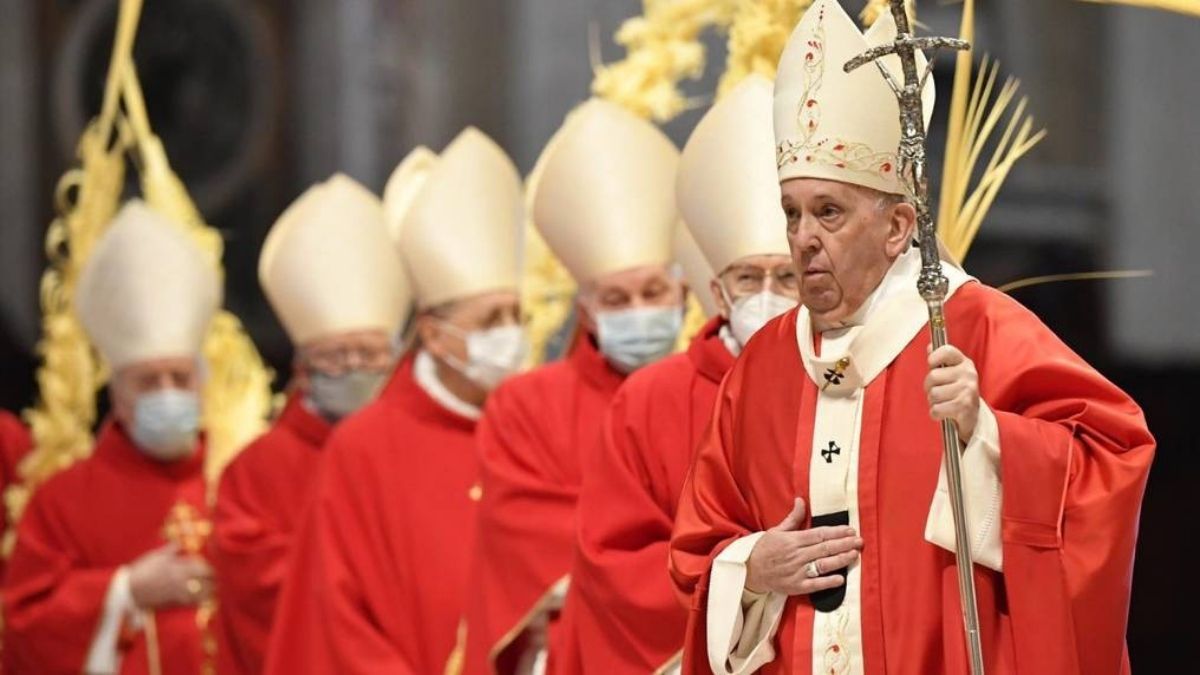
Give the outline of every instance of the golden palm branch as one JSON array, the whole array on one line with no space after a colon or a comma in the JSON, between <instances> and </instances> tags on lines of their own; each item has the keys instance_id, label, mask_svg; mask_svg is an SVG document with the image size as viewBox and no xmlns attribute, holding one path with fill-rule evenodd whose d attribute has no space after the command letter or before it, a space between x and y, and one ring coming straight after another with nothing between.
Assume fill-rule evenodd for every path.
<instances>
[{"instance_id":1,"label":"golden palm branch","mask_svg":"<svg viewBox=\"0 0 1200 675\"><path fill-rule=\"evenodd\" d=\"M140 15L141 0L125 0L121 3L101 109L83 130L76 149L78 164L65 172L55 188L55 216L46 233L45 248L48 263L41 279L39 293L42 316L42 335L36 348L41 360L36 376L38 391L36 404L24 414L33 431L34 447L18 466L19 482L8 489L3 497L13 525L18 521L31 492L47 478L89 454L93 443L92 430L96 420L96 395L107 377L74 311L74 296L79 277L92 248L119 207L125 176L124 152L130 139L118 134L120 75L132 60L132 47ZM12 529L5 536L4 551L10 550Z\"/></svg>"},{"instance_id":2,"label":"golden palm branch","mask_svg":"<svg viewBox=\"0 0 1200 675\"><path fill-rule=\"evenodd\" d=\"M1016 80L1008 77L997 93L995 89L1000 64L984 58L979 72L972 83L972 64L970 52L958 53L951 102L938 217L938 233L953 259L960 261L965 257L986 215L1013 166L1045 137L1045 130L1034 131L1032 119L1026 114L1027 100L1015 98L1020 84ZM974 39L974 0L965 0L959 37L969 41ZM977 180L975 175L981 159L993 140L990 156ZM993 134L1003 128L997 139Z\"/></svg>"},{"instance_id":3,"label":"golden palm branch","mask_svg":"<svg viewBox=\"0 0 1200 675\"><path fill-rule=\"evenodd\" d=\"M204 424L206 430L208 451L205 470L210 486L214 486L224 466L251 440L263 431L272 408L272 372L265 364L238 318L226 310L220 310L212 320L203 347L207 370L203 396ZM126 69L122 82L122 90L142 191L148 204L167 215L193 238L217 270L222 273L223 241L218 231L206 224L182 182L172 169L161 141L151 130L135 68Z\"/></svg>"}]
</instances>

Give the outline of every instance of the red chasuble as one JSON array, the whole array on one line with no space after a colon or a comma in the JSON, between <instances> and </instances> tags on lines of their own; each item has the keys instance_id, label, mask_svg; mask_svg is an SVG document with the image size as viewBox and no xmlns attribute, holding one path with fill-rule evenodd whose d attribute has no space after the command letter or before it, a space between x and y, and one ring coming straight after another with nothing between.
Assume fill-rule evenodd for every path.
<instances>
[{"instance_id":1,"label":"red chasuble","mask_svg":"<svg viewBox=\"0 0 1200 675\"><path fill-rule=\"evenodd\" d=\"M19 524L16 542L2 592L5 610L4 643L4 671L6 675L77 675L82 672L101 618L109 585L117 568L166 543L172 510L184 509L201 519L206 512L202 449L189 459L170 464L160 463L141 454L118 424L109 422L102 428L93 455L49 479L36 490ZM161 670L163 674L199 675L204 659L196 608L182 607L157 611L154 616ZM128 634L120 645L122 675L150 673L145 631ZM206 524L195 521L202 534Z\"/></svg>"},{"instance_id":2,"label":"red chasuble","mask_svg":"<svg viewBox=\"0 0 1200 675\"><path fill-rule=\"evenodd\" d=\"M679 494L701 436L709 423L720 381L735 361L718 334L724 320L714 319L691 342L688 351L636 371L615 395L602 430L601 443L583 457L583 481L578 504L578 540L563 624L569 628L556 661L557 672L645 675L672 663L682 647L687 613L679 601L667 572L668 547Z\"/></svg>"},{"instance_id":3,"label":"red chasuble","mask_svg":"<svg viewBox=\"0 0 1200 675\"><path fill-rule=\"evenodd\" d=\"M483 484L475 562L466 611L466 674L511 673L524 648L525 627L541 613L552 588L570 572L575 540L575 508L580 486L580 461L583 451L596 443L604 412L624 377L610 367L589 336L580 332L568 357L507 381L490 396L479 434ZM549 629L549 652L554 655L559 632L557 619L553 617Z\"/></svg>"},{"instance_id":4,"label":"red chasuble","mask_svg":"<svg viewBox=\"0 0 1200 675\"><path fill-rule=\"evenodd\" d=\"M406 358L379 399L340 423L328 438L309 510L301 526L279 602L267 657L266 672L279 675L440 674L454 646L464 598L469 555L475 520L478 468L473 439L475 423L440 406L413 379L413 358Z\"/></svg>"},{"instance_id":5,"label":"red chasuble","mask_svg":"<svg viewBox=\"0 0 1200 675\"><path fill-rule=\"evenodd\" d=\"M32 440L29 431L16 416L6 411L0 410L0 495L5 494L9 488L19 481L18 468L21 461L32 446ZM8 509L0 503L0 532L7 532L9 524L8 519ZM0 578L2 578L6 560L0 555Z\"/></svg>"},{"instance_id":6,"label":"red chasuble","mask_svg":"<svg viewBox=\"0 0 1200 675\"><path fill-rule=\"evenodd\" d=\"M307 408L299 395L293 395L272 428L243 450L223 472L213 513L212 559L219 584L217 588L218 606L214 628L218 643L217 672L221 675L257 675L262 672L276 602L299 521L317 475L319 451L331 429L330 424Z\"/></svg>"},{"instance_id":7,"label":"red chasuble","mask_svg":"<svg viewBox=\"0 0 1200 675\"><path fill-rule=\"evenodd\" d=\"M1124 643L1139 509L1154 447L1139 406L1066 347L1032 314L1007 296L977 283L967 283L946 303L951 339L978 367L982 398L996 415L1001 443L1003 574L975 566L987 673L1113 675L1130 672ZM864 672L893 675L968 672L953 553L928 543L923 535L941 464L940 429L930 418L922 385L927 372L928 331L923 329L866 389L857 476L860 532L865 541L861 559L861 608ZM792 311L763 328L723 383L712 426L683 490L671 550L671 571L680 590L692 595L683 671L707 672L705 621L707 587L713 558L736 538L774 526L790 511L795 495L807 500L816 388L804 369L797 345L797 311ZM775 642L777 656L761 673L810 673L814 612L808 597L789 597Z\"/></svg>"}]
</instances>

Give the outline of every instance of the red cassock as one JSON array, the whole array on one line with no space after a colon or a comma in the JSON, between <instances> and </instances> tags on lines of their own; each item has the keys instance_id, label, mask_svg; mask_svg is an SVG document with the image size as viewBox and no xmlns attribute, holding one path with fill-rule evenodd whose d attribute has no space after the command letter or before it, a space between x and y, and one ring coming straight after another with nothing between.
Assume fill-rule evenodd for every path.
<instances>
[{"instance_id":1,"label":"red cassock","mask_svg":"<svg viewBox=\"0 0 1200 675\"><path fill-rule=\"evenodd\" d=\"M617 392L603 426L600 443L584 456L582 485L577 513L578 540L563 624L569 628L556 661L557 672L644 675L671 663L682 648L687 612L678 599L667 570L668 547L680 491L703 431L707 428L721 379L735 361L718 334L724 320L714 319L692 341L686 353L675 355L633 373Z\"/></svg>"},{"instance_id":2,"label":"red cassock","mask_svg":"<svg viewBox=\"0 0 1200 675\"><path fill-rule=\"evenodd\" d=\"M1155 445L1138 405L1071 351L1033 315L1007 296L976 283L967 283L946 303L951 341L977 364L982 398L996 414L1001 450L1003 574L975 565L987 673L1114 675L1130 671L1124 643L1139 509ZM968 672L953 553L926 542L923 534L941 463L940 429L930 418L922 384L927 372L928 331L923 329L865 390L858 473L859 533L865 541L861 558L861 611L864 672L890 675ZM790 511L796 495L807 500L816 388L804 370L797 344L797 312L792 311L768 325L752 341L721 387L713 423L683 490L671 550L671 569L680 591L692 595L683 671L707 672L705 617L709 573L714 557L736 538L774 526ZM763 673L810 673L814 611L808 597L789 597L775 643L778 654Z\"/></svg>"},{"instance_id":3,"label":"red cassock","mask_svg":"<svg viewBox=\"0 0 1200 675\"><path fill-rule=\"evenodd\" d=\"M464 599L469 556L475 520L478 467L474 445L475 422L452 412L433 400L413 379L413 358L406 358L378 400L339 424L327 440L310 508L299 530L272 631L265 672L280 675L422 674L441 673L454 647Z\"/></svg>"},{"instance_id":4,"label":"red cassock","mask_svg":"<svg viewBox=\"0 0 1200 675\"><path fill-rule=\"evenodd\" d=\"M0 495L6 493L8 489L19 481L18 469L21 461L31 448L32 440L29 431L16 416L6 411L0 410ZM8 509L0 504L0 531L8 532ZM6 560L0 555L0 578L2 578Z\"/></svg>"},{"instance_id":5,"label":"red cassock","mask_svg":"<svg viewBox=\"0 0 1200 675\"><path fill-rule=\"evenodd\" d=\"M221 675L258 675L262 670L277 600L301 515L315 483L321 447L332 429L329 423L306 407L300 395L293 395L271 429L244 449L223 471L213 512L212 560L219 583L217 587L218 608L213 627L217 642L217 672Z\"/></svg>"},{"instance_id":6,"label":"red cassock","mask_svg":"<svg viewBox=\"0 0 1200 675\"><path fill-rule=\"evenodd\" d=\"M92 455L49 479L36 490L22 517L3 590L5 613L4 638L4 671L6 675L77 675L82 671L101 618L109 585L119 567L168 542L168 523L173 511L183 507L199 518L194 524L201 529L206 511L202 450L179 462L164 465L141 454L117 423L104 424ZM160 610L153 616L162 674L199 675L205 658L194 606ZM151 673L145 632L127 633L120 643L121 675Z\"/></svg>"},{"instance_id":7,"label":"red cassock","mask_svg":"<svg viewBox=\"0 0 1200 675\"><path fill-rule=\"evenodd\" d=\"M483 488L476 552L466 612L466 674L510 673L522 653L525 628L540 610L555 585L570 573L575 541L575 509L581 480L580 455L597 442L604 412L624 377L610 367L589 336L581 332L566 358L505 382L490 396L478 439L482 465ZM550 621L548 642L551 656L556 652L559 633L557 619Z\"/></svg>"}]
</instances>

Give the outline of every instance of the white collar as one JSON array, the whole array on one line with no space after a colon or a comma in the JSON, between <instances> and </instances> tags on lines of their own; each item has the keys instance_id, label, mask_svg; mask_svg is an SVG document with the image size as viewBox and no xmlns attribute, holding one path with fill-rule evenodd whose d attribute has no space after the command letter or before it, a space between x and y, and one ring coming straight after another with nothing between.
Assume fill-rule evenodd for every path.
<instances>
[{"instance_id":1,"label":"white collar","mask_svg":"<svg viewBox=\"0 0 1200 675\"><path fill-rule=\"evenodd\" d=\"M851 389L864 387L886 368L928 322L927 308L916 287L921 268L920 251L914 247L898 258L875 290L859 310L852 316L848 326L823 332L822 354L818 357L814 349L811 316L806 307L801 307L797 320L797 341L806 371L818 386ZM965 283L973 278L955 266L943 263L943 270L949 281L947 300ZM835 369L839 375L832 382L829 376Z\"/></svg>"},{"instance_id":2,"label":"white collar","mask_svg":"<svg viewBox=\"0 0 1200 675\"><path fill-rule=\"evenodd\" d=\"M718 336L726 348L734 357L738 357L742 350L742 346L734 336L728 323L724 323L718 330Z\"/></svg>"},{"instance_id":3,"label":"white collar","mask_svg":"<svg viewBox=\"0 0 1200 675\"><path fill-rule=\"evenodd\" d=\"M477 420L482 417L482 410L477 406L462 400L454 394L442 383L437 374L435 359L426 351L422 349L416 355L413 369L414 379L421 389L439 404L450 411L468 419Z\"/></svg>"}]
</instances>

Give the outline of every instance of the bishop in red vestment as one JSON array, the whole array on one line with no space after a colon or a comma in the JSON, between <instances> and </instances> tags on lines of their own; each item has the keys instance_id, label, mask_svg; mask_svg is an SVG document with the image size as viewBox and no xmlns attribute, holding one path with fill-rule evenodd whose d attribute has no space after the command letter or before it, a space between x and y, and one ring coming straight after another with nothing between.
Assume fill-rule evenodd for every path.
<instances>
[{"instance_id":1,"label":"bishop in red vestment","mask_svg":"<svg viewBox=\"0 0 1200 675\"><path fill-rule=\"evenodd\" d=\"M519 320L517 247L519 228L520 178L511 161L492 140L468 127L438 156L420 147L398 167L384 195L390 218L398 219L400 255L411 276L418 307L415 345L379 399L339 423L325 444L318 482L295 544L268 650L266 673L284 675L441 673L456 655L479 492L479 464L474 441L477 421L491 389L522 365L527 349Z\"/></svg>"},{"instance_id":2,"label":"bishop in red vestment","mask_svg":"<svg viewBox=\"0 0 1200 675\"><path fill-rule=\"evenodd\" d=\"M215 631L218 641L217 671L222 675L259 675L263 670L270 631L275 622L275 607L298 526L315 482L321 448L335 422L357 410L376 397L395 365L393 337L404 324L411 298L402 264L388 232L385 211L379 199L348 177L338 175L307 190L279 218L266 238L260 258L259 277L266 295L296 347L291 396L272 428L240 453L223 472L214 508L213 561L219 583Z\"/></svg>"},{"instance_id":3,"label":"bishop in red vestment","mask_svg":"<svg viewBox=\"0 0 1200 675\"><path fill-rule=\"evenodd\" d=\"M707 323L685 352L635 372L617 392L603 425L601 442L594 451L585 452L577 518L577 546L563 623L571 628L555 661L560 673L645 673L677 670L688 612L679 602L667 571L667 551L679 493L699 441L709 422L719 383L752 335L771 319L796 305L799 282L791 263L773 160L771 82L753 75L734 88L703 117L682 152L676 191L680 210L706 270L703 277L689 280L697 291L710 294L720 316Z\"/></svg>"},{"instance_id":4,"label":"bishop in red vestment","mask_svg":"<svg viewBox=\"0 0 1200 675\"><path fill-rule=\"evenodd\" d=\"M581 455L596 445L605 410L625 374L671 353L682 322L683 286L669 269L677 217L672 188L679 153L660 130L613 104L592 100L575 110L545 149L528 184L535 223L544 239L582 288L578 303L579 329L565 360L544 366L501 386L489 401L479 434L483 495L466 617L466 673L536 672L552 668L561 629L559 618L572 562Z\"/></svg>"},{"instance_id":5,"label":"bishop in red vestment","mask_svg":"<svg viewBox=\"0 0 1200 675\"><path fill-rule=\"evenodd\" d=\"M954 423L962 443L962 479L973 562L986 672L1119 675L1130 671L1124 641L1139 510L1155 445L1138 405L1070 350L1028 310L947 262L946 320L952 344L930 352L927 309L915 286L922 262L912 243L916 213L894 168L900 133L895 95L878 73L844 73L843 63L867 48L894 40L895 24L886 13L865 36L834 0L817 0L804 15L782 56L775 91L775 129L783 209L804 305L765 326L721 384L713 420L682 493L670 551L672 575L691 607L683 663L684 673L915 674L968 672L939 420ZM897 77L899 60L889 56L881 65Z\"/></svg>"},{"instance_id":6,"label":"bishop in red vestment","mask_svg":"<svg viewBox=\"0 0 1200 675\"><path fill-rule=\"evenodd\" d=\"M269 634L274 621L275 606L299 520L315 482L319 452L332 426L308 408L300 395L293 395L272 428L240 453L222 475L213 514L214 530L211 553L219 584L217 589L218 609L214 631L218 641L218 671L223 674L262 672Z\"/></svg>"},{"instance_id":7,"label":"bishop in red vestment","mask_svg":"<svg viewBox=\"0 0 1200 675\"><path fill-rule=\"evenodd\" d=\"M4 587L5 621L4 672L19 675L74 675L84 671L90 654L101 650L94 644L117 571L143 555L179 539L171 525L179 511L187 514L178 528L194 527L198 537L207 530L202 450L167 466L139 451L119 423L109 422L102 428L91 456L38 486L19 523L16 543ZM121 675L149 674L155 672L199 675L205 658L195 603L188 602L149 613L134 612L120 619L111 637L118 655ZM146 625L153 621L159 671L151 667ZM191 544L193 554L203 549L202 539Z\"/></svg>"},{"instance_id":8,"label":"bishop in red vestment","mask_svg":"<svg viewBox=\"0 0 1200 675\"><path fill-rule=\"evenodd\" d=\"M570 571L574 530L574 509L580 485L580 450L596 439L604 412L623 377L609 365L587 334L580 334L567 358L514 379L497 390L489 403L479 434L478 446L483 467L481 500L471 591L467 606L467 672L489 672L489 657L496 658L496 672L513 672L517 665L500 660L511 642L527 636L520 635L531 620L549 621L552 641L557 618L538 616L543 607L555 602L555 587ZM526 653L521 643L509 652L514 658Z\"/></svg>"},{"instance_id":9,"label":"bishop in red vestment","mask_svg":"<svg viewBox=\"0 0 1200 675\"><path fill-rule=\"evenodd\" d=\"M220 286L211 262L177 225L136 200L123 207L97 243L81 274L74 303L84 330L113 373L108 389L113 413L101 428L91 455L38 485L18 524L15 545L3 585L5 672L13 675L142 674L198 675L213 656L204 632L211 614L212 573L203 556L210 527L207 516L203 442L200 437L200 348L210 320L220 303Z\"/></svg>"},{"instance_id":10,"label":"bishop in red vestment","mask_svg":"<svg viewBox=\"0 0 1200 675\"><path fill-rule=\"evenodd\" d=\"M676 501L701 432L707 425L719 382L734 360L718 333L724 322L715 319L693 340L686 354L674 355L634 373L617 392L607 413L597 451L583 452L576 549L566 607L571 634L564 636L556 663L560 672L651 673L672 661L681 648L686 613L677 600L666 571L667 552Z\"/></svg>"},{"instance_id":11,"label":"bishop in red vestment","mask_svg":"<svg viewBox=\"0 0 1200 675\"><path fill-rule=\"evenodd\" d=\"M338 425L323 450L325 457L310 510L295 542L296 549L278 608L266 672L282 674L323 673L437 673L443 668L455 645L475 511L478 469L474 448L475 421L437 402L414 378L414 358L405 358L394 379L376 401Z\"/></svg>"}]
</instances>

